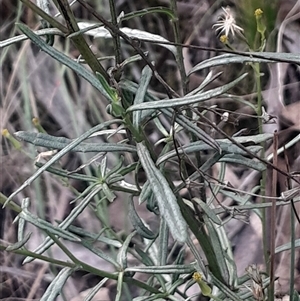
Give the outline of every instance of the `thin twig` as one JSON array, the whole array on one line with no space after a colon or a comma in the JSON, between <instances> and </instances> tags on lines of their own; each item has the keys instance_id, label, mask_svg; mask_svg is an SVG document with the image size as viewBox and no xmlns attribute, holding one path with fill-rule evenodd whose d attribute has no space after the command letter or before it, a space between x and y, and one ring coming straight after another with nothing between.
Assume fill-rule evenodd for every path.
<instances>
[{"instance_id":1,"label":"thin twig","mask_svg":"<svg viewBox=\"0 0 300 301\"><path fill-rule=\"evenodd\" d=\"M274 164L259 156L251 152L242 144L238 142L233 138L230 136L225 132L219 128L211 121L209 119L202 115L199 116L204 119L208 124L218 132L225 136L228 139L234 144L241 148L243 150L252 158L254 158L278 171L280 174L284 175L290 179L292 179L298 183L300 184L299 180L295 177L289 173L282 170L278 167L274 165Z\"/></svg>"},{"instance_id":2,"label":"thin twig","mask_svg":"<svg viewBox=\"0 0 300 301\"><path fill-rule=\"evenodd\" d=\"M82 56L93 71L95 73L100 73L108 82L109 78L107 73L95 56L85 40L82 34L80 34L75 36L75 35L71 38L77 48ZM79 31L79 27L67 0L57 0L58 5L65 20L70 34Z\"/></svg>"},{"instance_id":3,"label":"thin twig","mask_svg":"<svg viewBox=\"0 0 300 301\"><path fill-rule=\"evenodd\" d=\"M252 52L246 52L234 50L215 48L208 47L189 44L177 43L166 41L150 41L146 39L139 38L138 40L143 42L147 42L155 44L161 44L175 46L179 46L191 49L207 51L211 52L224 53L240 55L246 57L254 58L258 58L275 62L292 63L298 65L300 65L300 61L293 61L290 59L276 58L271 56L267 57L266 54L262 55L258 53ZM82 0L78 0L79 3ZM275 51L274 54L278 54Z\"/></svg>"},{"instance_id":4,"label":"thin twig","mask_svg":"<svg viewBox=\"0 0 300 301\"><path fill-rule=\"evenodd\" d=\"M272 179L271 196L275 197L272 200L271 214L270 221L271 219L270 230L270 286L268 292L269 297L268 300L274 300L274 293L275 271L275 249L276 227L276 202L277 180L277 170L272 169ZM277 154L278 148L278 135L277 131L274 132L273 149L274 155L273 159L273 163L276 167L278 164L278 158Z\"/></svg>"},{"instance_id":5,"label":"thin twig","mask_svg":"<svg viewBox=\"0 0 300 301\"><path fill-rule=\"evenodd\" d=\"M184 60L182 50L183 47L179 44L181 40L179 26L177 8L177 0L171 0L170 3L171 9L174 15L172 22L174 34L175 43L179 43L176 45L177 51L175 56L181 77L181 81L184 95L188 93L187 83L188 85L188 79L186 75L184 64Z\"/></svg>"},{"instance_id":6,"label":"thin twig","mask_svg":"<svg viewBox=\"0 0 300 301\"><path fill-rule=\"evenodd\" d=\"M138 53L151 69L152 70L154 75L157 79L163 86L168 94L169 98L175 97L179 97L179 96L163 79L159 74L154 66L149 59L140 48L140 47L136 45L136 42L125 34L120 30L114 26L111 22L109 22L99 14L87 3L83 0L78 0L79 3L84 7L100 21L105 25L105 27L115 34L119 35L121 37L132 46L134 50Z\"/></svg>"},{"instance_id":7,"label":"thin twig","mask_svg":"<svg viewBox=\"0 0 300 301\"><path fill-rule=\"evenodd\" d=\"M117 65L120 64L121 64L122 60L121 55L120 36L111 31L112 38L113 38L115 54L115 60ZM115 4L115 0L109 0L110 10L111 17L112 19L112 23L115 27L119 29L117 17Z\"/></svg>"}]
</instances>

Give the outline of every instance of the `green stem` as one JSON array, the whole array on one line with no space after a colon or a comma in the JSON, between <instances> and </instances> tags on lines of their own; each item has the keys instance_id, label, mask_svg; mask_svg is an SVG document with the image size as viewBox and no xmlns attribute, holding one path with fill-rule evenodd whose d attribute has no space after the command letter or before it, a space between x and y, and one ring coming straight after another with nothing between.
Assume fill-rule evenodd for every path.
<instances>
[{"instance_id":1,"label":"green stem","mask_svg":"<svg viewBox=\"0 0 300 301\"><path fill-rule=\"evenodd\" d=\"M7 204L7 207L17 213L21 213L22 209L19 205L12 201L11 202ZM7 197L3 194L0 191L0 204L4 205L6 202L7 201Z\"/></svg>"},{"instance_id":2,"label":"green stem","mask_svg":"<svg viewBox=\"0 0 300 301\"><path fill-rule=\"evenodd\" d=\"M99 14L84 0L76 0L84 7L96 18L101 22L112 32L113 32L121 37L132 46L134 50L138 53L151 69L153 73L156 78L163 86L166 90L169 97L172 98L172 96L178 97L178 95L163 79L158 73L150 60L144 53L139 46L137 46L135 42L120 30L114 26L109 22L106 20Z\"/></svg>"},{"instance_id":3,"label":"green stem","mask_svg":"<svg viewBox=\"0 0 300 301\"><path fill-rule=\"evenodd\" d=\"M111 33L113 40L114 46L115 60L117 65L120 64L121 64L122 60L121 55L120 36L111 31ZM115 4L115 0L110 0L109 2L110 8L110 12L112 20L112 24L117 28L119 29L119 27L117 17Z\"/></svg>"},{"instance_id":4,"label":"green stem","mask_svg":"<svg viewBox=\"0 0 300 301\"><path fill-rule=\"evenodd\" d=\"M44 20L48 22L53 28L56 28L66 34L68 33L68 29L62 24L52 17L45 12L33 3L32 1L28 0L19 0L23 3L29 8L37 14Z\"/></svg>"},{"instance_id":5,"label":"green stem","mask_svg":"<svg viewBox=\"0 0 300 301\"><path fill-rule=\"evenodd\" d=\"M295 257L295 241L296 237L295 228L295 213L293 203L293 199L291 200L290 213L291 216L290 221L291 232L290 236L291 240L291 244L290 267L290 285L289 289L290 301L292 301L295 299L294 296L295 275L294 273L295 269L295 262L296 264ZM290 189L292 188L292 184L290 179L288 179L288 188ZM286 158L287 162L288 159ZM289 167L288 162L287 164Z\"/></svg>"},{"instance_id":6,"label":"green stem","mask_svg":"<svg viewBox=\"0 0 300 301\"><path fill-rule=\"evenodd\" d=\"M181 42L179 26L179 21L177 11L177 1L175 0L171 0L170 2L172 13L173 11L174 17L172 20L174 35L176 46L177 51L176 52L176 60L179 70L181 77L182 86L184 95L188 93L187 83L188 85L188 78L187 78L184 66L184 60L182 50L183 47L179 44Z\"/></svg>"},{"instance_id":7,"label":"green stem","mask_svg":"<svg viewBox=\"0 0 300 301\"><path fill-rule=\"evenodd\" d=\"M45 262L59 266L65 267L76 268L76 267L82 270L104 278L108 278L114 280L118 280L118 273L110 273L103 270L100 270L81 261L76 258L76 263L58 260L39 254L23 249L19 249L15 250L9 251L15 254L32 257L36 259L39 259ZM143 282L130 277L124 277L124 282L129 283L136 286L146 290L147 291L156 294L160 292L160 291L153 287ZM5 251L7 246L0 244L0 251Z\"/></svg>"},{"instance_id":8,"label":"green stem","mask_svg":"<svg viewBox=\"0 0 300 301\"><path fill-rule=\"evenodd\" d=\"M256 112L258 117L258 126L259 134L263 134L263 119L261 118L262 114L262 89L261 85L260 64L256 63L252 65L255 73L255 78L257 94L257 108ZM265 262L267 270L269 270L269 258L267 233L266 214L266 210L264 207L262 210L262 216L263 238L263 249ZM266 170L262 172L262 177L260 183L260 187L262 198L262 203L265 203L266 201L264 197L265 196L266 182ZM265 157L265 142L261 142L261 146L262 148L260 156L263 160Z\"/></svg>"},{"instance_id":9,"label":"green stem","mask_svg":"<svg viewBox=\"0 0 300 301\"><path fill-rule=\"evenodd\" d=\"M293 206L290 206L291 210L290 209L291 218L290 222L291 228L291 252L290 263L291 261L290 268L290 287L289 289L290 301L294 300L294 293L295 277L294 273L295 269L295 238L296 240L295 231L295 217L294 215L295 213L293 209Z\"/></svg>"},{"instance_id":10,"label":"green stem","mask_svg":"<svg viewBox=\"0 0 300 301\"><path fill-rule=\"evenodd\" d=\"M88 64L95 74L98 72L108 81L109 80L109 76L92 51L85 40L82 34L72 36L71 38L76 47L86 62ZM57 0L58 5L65 20L68 28L69 34L80 31L79 27L67 0Z\"/></svg>"}]
</instances>

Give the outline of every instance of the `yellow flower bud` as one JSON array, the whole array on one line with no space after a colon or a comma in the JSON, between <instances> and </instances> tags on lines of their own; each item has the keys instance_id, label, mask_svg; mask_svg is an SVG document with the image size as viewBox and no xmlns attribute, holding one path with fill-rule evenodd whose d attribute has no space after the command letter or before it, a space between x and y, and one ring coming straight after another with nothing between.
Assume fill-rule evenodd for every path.
<instances>
[{"instance_id":1,"label":"yellow flower bud","mask_svg":"<svg viewBox=\"0 0 300 301\"><path fill-rule=\"evenodd\" d=\"M220 38L220 41L224 44L226 44L228 41L228 37L226 35L222 35Z\"/></svg>"},{"instance_id":2,"label":"yellow flower bud","mask_svg":"<svg viewBox=\"0 0 300 301\"><path fill-rule=\"evenodd\" d=\"M264 23L262 18L263 12L259 7L258 9L256 9L254 14L256 18L257 27L257 31L260 33L263 38L264 38L265 30L266 32L266 27Z\"/></svg>"}]
</instances>

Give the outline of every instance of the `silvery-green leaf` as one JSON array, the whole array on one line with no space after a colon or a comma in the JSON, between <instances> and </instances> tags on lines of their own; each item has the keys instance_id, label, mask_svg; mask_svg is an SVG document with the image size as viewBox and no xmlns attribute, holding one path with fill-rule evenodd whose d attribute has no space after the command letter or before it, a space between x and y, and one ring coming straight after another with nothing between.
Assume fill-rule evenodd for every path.
<instances>
[{"instance_id":1,"label":"silvery-green leaf","mask_svg":"<svg viewBox=\"0 0 300 301\"><path fill-rule=\"evenodd\" d=\"M213 148L209 145L201 141L197 141L184 146L177 148L177 152L176 150L169 151L169 152L164 154L158 158L157 163L158 165L167 160L178 155L179 154L187 154L208 150L213 150ZM218 140L217 138L216 142L217 142L220 149L224 152L229 154L233 154L248 155L247 153L238 146L230 142L224 142L224 140ZM252 146L247 147L247 150L252 153L257 153L261 150L261 146L254 145Z\"/></svg>"},{"instance_id":2,"label":"silvery-green leaf","mask_svg":"<svg viewBox=\"0 0 300 301\"><path fill-rule=\"evenodd\" d=\"M269 60L250 57L244 56L239 56L235 54L223 54L203 61L196 65L189 71L188 75L189 75L195 72L202 70L206 68L210 68L216 66L234 63L243 63L252 62L254 63L259 62L257 63L266 62L270 62Z\"/></svg>"},{"instance_id":3,"label":"silvery-green leaf","mask_svg":"<svg viewBox=\"0 0 300 301\"><path fill-rule=\"evenodd\" d=\"M34 33L27 27L21 24L17 25L23 33L34 43L43 51L52 57L56 60L65 65L77 73L77 74L85 79L100 92L105 96L107 100L112 101L110 94L106 90L94 74L89 71L84 67L67 56L63 53L57 50L49 45L45 42L39 36Z\"/></svg>"},{"instance_id":4,"label":"silvery-green leaf","mask_svg":"<svg viewBox=\"0 0 300 301\"><path fill-rule=\"evenodd\" d=\"M63 268L57 275L53 281L52 280L46 291L40 300L43 301L49 301L56 300L56 298L61 292L64 285L67 280L72 274L75 270L74 268Z\"/></svg>"},{"instance_id":5,"label":"silvery-green leaf","mask_svg":"<svg viewBox=\"0 0 300 301\"><path fill-rule=\"evenodd\" d=\"M152 76L152 71L148 65L143 68L140 82L135 96L134 103L135 104L143 103L145 101L145 97L147 90L149 84ZM140 125L142 116L142 112L140 111L134 111L133 114L133 125L138 129Z\"/></svg>"},{"instance_id":6,"label":"silvery-green leaf","mask_svg":"<svg viewBox=\"0 0 300 301\"><path fill-rule=\"evenodd\" d=\"M226 92L247 76L247 72L233 81L220 87L216 88L203 92L194 95L171 99L166 99L158 101L152 102L143 103L135 105L133 105L127 109L127 111L144 110L154 109L173 108L182 106L186 106L207 100L221 95Z\"/></svg>"},{"instance_id":7,"label":"silvery-green leaf","mask_svg":"<svg viewBox=\"0 0 300 301\"><path fill-rule=\"evenodd\" d=\"M171 233L174 238L180 242L185 242L187 237L187 228L186 223L182 215L176 198L166 179L161 172L155 165L150 155L148 150L142 142L137 144L137 151L142 165L144 169L151 187L153 193L155 197L158 204L161 216L165 219L170 229Z\"/></svg>"},{"instance_id":8,"label":"silvery-green leaf","mask_svg":"<svg viewBox=\"0 0 300 301\"><path fill-rule=\"evenodd\" d=\"M36 146L40 146L48 148L56 149L60 150L66 147L74 141L65 137L59 137L53 136L43 133L39 133L23 131L19 131L13 134L20 140L27 142L32 144ZM125 152L136 152L135 147L127 144L108 143L100 142L102 143L85 143L83 142L71 149L70 151L75 152L118 152L116 151Z\"/></svg>"},{"instance_id":9,"label":"silvery-green leaf","mask_svg":"<svg viewBox=\"0 0 300 301\"><path fill-rule=\"evenodd\" d=\"M157 237L156 233L155 235L148 227L147 228L139 216L135 209L134 204L132 198L130 198L129 203L129 209L128 207L129 214L129 218L133 226L133 227L137 232L137 233L143 237L151 240Z\"/></svg>"},{"instance_id":10,"label":"silvery-green leaf","mask_svg":"<svg viewBox=\"0 0 300 301\"><path fill-rule=\"evenodd\" d=\"M146 40L150 42L155 42L162 47L163 47L169 50L175 55L176 55L176 47L172 45L163 44L159 44L159 42L169 42L168 40L164 38L159 35L136 29L126 28L128 27L124 27L119 29L129 37L132 38L141 39ZM85 32L85 34L93 36L95 38L111 38L111 34L107 29L103 27L99 27L95 28L95 24L97 27L97 24L93 23L82 22L78 22L78 25L81 30L84 29L88 29L89 27L93 28Z\"/></svg>"},{"instance_id":11,"label":"silvery-green leaf","mask_svg":"<svg viewBox=\"0 0 300 301\"><path fill-rule=\"evenodd\" d=\"M226 65L234 63L241 63L243 64L248 62L255 63L274 63L279 61L291 63L300 64L300 58L299 54L295 53L288 53L266 52L243 52L244 55L236 54L225 54L214 57L201 62L192 68L189 73L190 74L203 69L221 65Z\"/></svg>"}]
</instances>

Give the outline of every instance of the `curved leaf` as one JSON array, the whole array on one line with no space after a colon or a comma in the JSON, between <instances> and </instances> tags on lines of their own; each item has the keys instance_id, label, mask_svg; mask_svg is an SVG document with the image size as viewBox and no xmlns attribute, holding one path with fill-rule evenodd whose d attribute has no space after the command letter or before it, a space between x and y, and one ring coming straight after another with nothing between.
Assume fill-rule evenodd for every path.
<instances>
[{"instance_id":1,"label":"curved leaf","mask_svg":"<svg viewBox=\"0 0 300 301\"><path fill-rule=\"evenodd\" d=\"M148 86L150 82L152 75L152 71L148 65L147 65L143 68L142 73L140 83L135 96L134 103L135 104L143 103L144 101ZM133 114L133 124L136 128L137 129L139 128L142 116L142 112L140 111L134 111Z\"/></svg>"},{"instance_id":2,"label":"curved leaf","mask_svg":"<svg viewBox=\"0 0 300 301\"><path fill-rule=\"evenodd\" d=\"M270 62L269 60L250 57L245 56L241 56L234 54L223 54L225 55L220 55L206 60L201 62L193 67L189 72L188 75L192 74L193 73L204 69L222 65L225 65L233 63L242 63L240 64L251 62L255 63Z\"/></svg>"},{"instance_id":3,"label":"curved leaf","mask_svg":"<svg viewBox=\"0 0 300 301\"><path fill-rule=\"evenodd\" d=\"M38 146L60 150L66 147L75 140L70 139L63 137L59 137L53 136L43 133L37 133L24 131L20 131L13 134L20 140L27 142L32 144ZM136 152L135 147L131 145L112 143L106 143L102 142L100 143L81 143L70 150L70 151L75 152L119 152Z\"/></svg>"},{"instance_id":4,"label":"curved leaf","mask_svg":"<svg viewBox=\"0 0 300 301\"><path fill-rule=\"evenodd\" d=\"M195 95L182 97L180 98L162 100L154 102L151 102L134 105L128 108L127 111L144 110L155 109L172 108L180 106L185 106L193 104L207 100L221 95L230 89L247 76L247 72L233 81L227 84L220 87L203 92Z\"/></svg>"},{"instance_id":5,"label":"curved leaf","mask_svg":"<svg viewBox=\"0 0 300 301\"><path fill-rule=\"evenodd\" d=\"M157 163L158 165L173 157L177 156L179 154L188 154L201 151L207 150L211 150L214 149L210 146L200 141L197 141L181 147L176 150L173 150L165 154L158 158ZM245 151L230 142L224 142L224 140L215 140L217 141L220 148L223 152L231 154L235 154L248 155ZM253 145L255 146L250 146L246 148L250 151L248 152L256 153L260 151L261 150L261 146L257 146Z\"/></svg>"},{"instance_id":6,"label":"curved leaf","mask_svg":"<svg viewBox=\"0 0 300 301\"><path fill-rule=\"evenodd\" d=\"M56 300L56 297L61 293L62 289L62 288L67 280L72 274L76 269L77 268L63 268L57 275L53 281L52 280L46 291L40 300L43 301L47 301Z\"/></svg>"},{"instance_id":7,"label":"curved leaf","mask_svg":"<svg viewBox=\"0 0 300 301\"><path fill-rule=\"evenodd\" d=\"M142 39L143 41L147 41L151 42L155 41L159 45L167 49L173 53L175 56L176 54L176 47L172 45L162 43L171 43L166 39L164 38L159 35L136 29L126 28L128 27L124 27L119 29L129 37L133 39ZM94 28L98 25L94 23L80 22L78 22L78 25L81 30L91 28L85 32L85 34L93 36L95 38L100 38L98 37L107 38L111 38L111 34L107 29L103 27L100 27Z\"/></svg>"},{"instance_id":8,"label":"curved leaf","mask_svg":"<svg viewBox=\"0 0 300 301\"><path fill-rule=\"evenodd\" d=\"M43 51L64 65L65 65L77 73L77 74L85 79L100 92L107 100L112 101L109 91L106 90L94 74L89 71L84 67L61 52L50 46L46 42L24 25L20 24L18 26L23 33L35 44Z\"/></svg>"},{"instance_id":9,"label":"curved leaf","mask_svg":"<svg viewBox=\"0 0 300 301\"><path fill-rule=\"evenodd\" d=\"M137 151L142 165L145 171L151 187L153 193L155 197L159 207L161 216L165 219L169 227L173 237L180 242L185 242L187 237L187 228L186 223L182 215L175 196L169 185L167 181L159 169L157 168L152 160L148 150L143 143L137 143Z\"/></svg>"},{"instance_id":10,"label":"curved leaf","mask_svg":"<svg viewBox=\"0 0 300 301\"><path fill-rule=\"evenodd\" d=\"M243 55L237 54L225 54L214 57L201 62L195 66L189 71L188 75L206 68L217 66L230 64L235 63L240 63L242 64L250 62L253 63L269 63L284 62L289 63L300 64L300 55L296 53L288 53L266 52L243 52Z\"/></svg>"},{"instance_id":11,"label":"curved leaf","mask_svg":"<svg viewBox=\"0 0 300 301\"><path fill-rule=\"evenodd\" d=\"M153 233L150 229L146 227L141 219L137 213L134 206L132 198L130 198L129 205L129 209L128 207L129 213L129 217L133 226L137 233L143 237L151 240L157 237L157 235Z\"/></svg>"}]
</instances>

